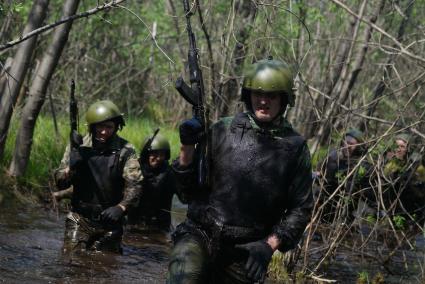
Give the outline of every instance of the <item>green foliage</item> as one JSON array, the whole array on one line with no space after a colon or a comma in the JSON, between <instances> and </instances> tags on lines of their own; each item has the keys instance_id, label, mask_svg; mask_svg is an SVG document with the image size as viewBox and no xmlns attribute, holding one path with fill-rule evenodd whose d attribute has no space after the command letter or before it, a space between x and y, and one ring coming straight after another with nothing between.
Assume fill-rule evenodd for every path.
<instances>
[{"instance_id":1,"label":"green foliage","mask_svg":"<svg viewBox=\"0 0 425 284\"><path fill-rule=\"evenodd\" d=\"M358 273L358 277L356 283L359 284L364 284L369 283L369 276L368 272L364 271L362 271Z\"/></svg>"},{"instance_id":2,"label":"green foliage","mask_svg":"<svg viewBox=\"0 0 425 284\"><path fill-rule=\"evenodd\" d=\"M268 270L268 274L270 279L278 280L278 281L283 283L287 283L291 282L291 278L286 270L284 263L285 258L284 254L279 252L275 252L269 265Z\"/></svg>"},{"instance_id":3,"label":"green foliage","mask_svg":"<svg viewBox=\"0 0 425 284\"><path fill-rule=\"evenodd\" d=\"M312 161L311 159L312 164L312 168L315 169L319 166L320 166L319 163L324 160L329 153L329 149L325 147L320 147L312 156Z\"/></svg>"},{"instance_id":4,"label":"green foliage","mask_svg":"<svg viewBox=\"0 0 425 284\"><path fill-rule=\"evenodd\" d=\"M376 222L377 221L375 216L373 215L367 215L366 218L366 222L370 224L371 225L375 224Z\"/></svg>"},{"instance_id":5,"label":"green foliage","mask_svg":"<svg viewBox=\"0 0 425 284\"><path fill-rule=\"evenodd\" d=\"M394 215L392 219L394 223L396 229L400 230L404 230L406 225L406 218L404 216L398 215Z\"/></svg>"}]
</instances>

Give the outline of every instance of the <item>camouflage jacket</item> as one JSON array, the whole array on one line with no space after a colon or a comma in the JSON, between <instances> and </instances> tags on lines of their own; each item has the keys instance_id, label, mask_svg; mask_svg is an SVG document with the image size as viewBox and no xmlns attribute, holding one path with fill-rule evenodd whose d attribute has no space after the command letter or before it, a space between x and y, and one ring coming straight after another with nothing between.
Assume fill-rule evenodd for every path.
<instances>
[{"instance_id":1,"label":"camouflage jacket","mask_svg":"<svg viewBox=\"0 0 425 284\"><path fill-rule=\"evenodd\" d=\"M114 136L106 148L100 152L93 148L92 143L92 138L90 135L86 135L83 139L83 143L80 148L88 149L95 153L94 155L100 157L107 152L118 151L119 155L119 159L118 163L121 182L123 188L117 188L112 190L117 192L119 197L118 203L113 205L121 204L127 208L136 204L140 194L141 194L141 186L143 178L138 159L134 146L129 143L117 135ZM65 173L69 170L70 145L68 145L62 159L59 167L55 172L55 178L56 184L59 189L64 189L73 185L74 179L84 173L76 172L69 175ZM78 198L74 188L73 198ZM107 178L107 173L103 176L103 178ZM90 189L82 189L87 191ZM111 202L111 199L106 201Z\"/></svg>"}]
</instances>

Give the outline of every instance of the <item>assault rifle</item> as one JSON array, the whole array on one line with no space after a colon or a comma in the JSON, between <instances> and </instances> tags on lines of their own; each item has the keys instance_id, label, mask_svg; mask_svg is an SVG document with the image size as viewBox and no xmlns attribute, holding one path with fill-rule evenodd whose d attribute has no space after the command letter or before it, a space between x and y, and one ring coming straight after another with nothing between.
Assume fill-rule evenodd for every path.
<instances>
[{"instance_id":1,"label":"assault rifle","mask_svg":"<svg viewBox=\"0 0 425 284\"><path fill-rule=\"evenodd\" d=\"M69 103L70 121L71 128L70 135L70 140L71 148L77 149L82 143L81 138L78 134L78 109L77 102L75 98L75 84L74 80L71 80L70 91L70 103Z\"/></svg>"},{"instance_id":2,"label":"assault rifle","mask_svg":"<svg viewBox=\"0 0 425 284\"><path fill-rule=\"evenodd\" d=\"M160 130L158 127L154 132L153 135L149 138L147 140L143 147L142 151L141 149L140 159L144 162L146 161L153 141Z\"/></svg>"},{"instance_id":3,"label":"assault rifle","mask_svg":"<svg viewBox=\"0 0 425 284\"><path fill-rule=\"evenodd\" d=\"M209 184L208 147L208 139L207 135L208 131L208 121L204 103L205 95L204 90L202 73L198 63L199 57L194 34L191 27L190 17L193 15L188 0L183 0L183 4L186 18L186 27L189 39L188 63L190 78L190 87L185 83L182 77L178 78L175 84L177 90L187 102L191 104L193 115L201 124L203 128L203 134L200 141L196 146L195 156L197 160L198 184L202 187ZM193 5L196 5L197 1L195 1Z\"/></svg>"}]
</instances>

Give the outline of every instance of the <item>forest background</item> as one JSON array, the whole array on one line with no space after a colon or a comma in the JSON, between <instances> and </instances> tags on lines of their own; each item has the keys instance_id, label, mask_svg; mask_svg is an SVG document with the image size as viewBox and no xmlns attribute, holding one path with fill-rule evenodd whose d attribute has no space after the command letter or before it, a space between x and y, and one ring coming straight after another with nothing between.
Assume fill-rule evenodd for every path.
<instances>
[{"instance_id":1,"label":"forest background","mask_svg":"<svg viewBox=\"0 0 425 284\"><path fill-rule=\"evenodd\" d=\"M246 1L196 0L191 2L193 9L192 26L196 35L211 121L243 109L239 100L242 75L245 67L255 61L269 56L289 62L296 72L296 105L286 113L294 127L307 138L315 161L327 153L349 127L355 127L365 131L370 150L379 153L395 133L406 131L415 135L417 148L424 144L425 132L425 96L423 88L425 77L425 0L394 0ZM191 117L191 107L175 92L174 83L180 74L187 78L187 45L186 21L181 1L119 0L108 2L69 0L45 0L21 1L5 0L0 3L0 154L2 175L16 177L31 190L35 187L46 193L50 173L58 164L69 135L68 108L70 79L75 80L80 113L80 131L85 132L84 112L91 103L101 99L112 99L124 113L129 123L123 135L138 147L145 136L159 125L172 141L174 155L178 146L176 127L181 119ZM54 25L62 19L63 25Z\"/></svg>"}]
</instances>

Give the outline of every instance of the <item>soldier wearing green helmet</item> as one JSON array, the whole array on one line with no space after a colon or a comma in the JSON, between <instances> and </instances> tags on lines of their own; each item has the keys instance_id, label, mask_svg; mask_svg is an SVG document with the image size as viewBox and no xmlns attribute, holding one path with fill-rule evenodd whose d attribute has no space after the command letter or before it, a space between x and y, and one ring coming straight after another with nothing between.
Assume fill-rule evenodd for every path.
<instances>
[{"instance_id":1,"label":"soldier wearing green helmet","mask_svg":"<svg viewBox=\"0 0 425 284\"><path fill-rule=\"evenodd\" d=\"M55 174L56 185L60 189L73 188L71 200L71 209L66 218L65 229L64 250L69 251L75 248L86 250L96 250L120 252L123 229L123 217L131 207L135 205L140 194L141 188L141 182L143 178L134 147L124 139L116 134L125 125L122 113L114 103L108 100L102 100L91 105L85 114L89 132L83 139L78 133L73 133L73 138L78 147L67 147L60 165Z\"/></svg>"},{"instance_id":2,"label":"soldier wearing green helmet","mask_svg":"<svg viewBox=\"0 0 425 284\"><path fill-rule=\"evenodd\" d=\"M250 65L245 73L242 89L242 99L246 106L246 111L220 120L211 126L208 136L211 140L210 147L210 184L204 188L199 186L198 172L195 167L197 158L194 154L195 146L204 133L201 123L194 118L184 121L180 126L180 140L182 145L179 158L173 162L172 166L176 176L177 192L189 203L187 220L178 226L173 234L174 247L170 257L168 283L262 283L265 279L268 265L275 250L285 252L295 247L299 241L310 218L313 202L311 188L311 167L309 150L304 138L294 130L284 116L287 105L293 105L295 101L293 90L293 74L291 69L283 62L269 58Z\"/></svg>"},{"instance_id":3,"label":"soldier wearing green helmet","mask_svg":"<svg viewBox=\"0 0 425 284\"><path fill-rule=\"evenodd\" d=\"M129 212L128 220L131 227L140 225L144 229L153 230L170 231L171 217L170 213L173 195L176 193L174 176L169 164L170 154L170 143L166 137L159 133L154 136L152 140L147 137L144 141L141 148L142 149L139 161L143 173L144 179L142 184L143 190L143 194L138 204L133 210Z\"/></svg>"},{"instance_id":4,"label":"soldier wearing green helmet","mask_svg":"<svg viewBox=\"0 0 425 284\"><path fill-rule=\"evenodd\" d=\"M294 76L290 67L283 62L269 58L266 60L261 60L250 66L245 73L242 86L241 99L245 104L248 111L254 111L253 109L251 96L259 97L262 96L272 97L279 96L280 100L279 111L279 115L285 112L287 105L294 106L295 102L295 95L293 89ZM259 111L256 113L262 115Z\"/></svg>"}]
</instances>

